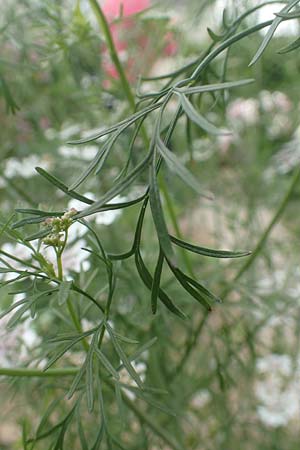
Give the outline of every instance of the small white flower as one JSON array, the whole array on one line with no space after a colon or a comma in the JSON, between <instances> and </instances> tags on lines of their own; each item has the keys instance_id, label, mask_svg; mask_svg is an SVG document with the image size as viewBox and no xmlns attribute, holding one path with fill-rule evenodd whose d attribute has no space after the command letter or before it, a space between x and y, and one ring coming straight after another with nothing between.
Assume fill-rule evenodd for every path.
<instances>
[{"instance_id":1,"label":"small white flower","mask_svg":"<svg viewBox=\"0 0 300 450\"><path fill-rule=\"evenodd\" d=\"M104 131L105 129L105 127L102 127L98 128L90 129L86 131L82 131L81 134L81 138L86 139L84 138L88 138L91 136L95 136ZM98 138L98 141L103 141L107 139L107 135L101 136L103 137Z\"/></svg>"},{"instance_id":2,"label":"small white flower","mask_svg":"<svg viewBox=\"0 0 300 450\"><path fill-rule=\"evenodd\" d=\"M204 389L197 392L196 392L191 401L191 406L196 409L199 410L206 406L205 405L209 403L211 399L211 395L209 391L205 389Z\"/></svg>"},{"instance_id":3,"label":"small white flower","mask_svg":"<svg viewBox=\"0 0 300 450\"><path fill-rule=\"evenodd\" d=\"M53 140L57 138L58 138L58 133L55 129L51 128L49 128L44 131L44 134L47 140Z\"/></svg>"},{"instance_id":4,"label":"small white flower","mask_svg":"<svg viewBox=\"0 0 300 450\"><path fill-rule=\"evenodd\" d=\"M245 99L241 98L237 98L237 99L230 103L227 109L227 114L229 119L236 128L240 128L246 125L247 126L255 125L259 119L259 102L255 99L251 98Z\"/></svg>"},{"instance_id":5,"label":"small white flower","mask_svg":"<svg viewBox=\"0 0 300 450\"><path fill-rule=\"evenodd\" d=\"M99 150L98 145L94 145L76 146L77 147L64 145L58 148L58 151L59 155L65 158L75 158L89 161L93 159L97 154Z\"/></svg>"},{"instance_id":6,"label":"small white flower","mask_svg":"<svg viewBox=\"0 0 300 450\"><path fill-rule=\"evenodd\" d=\"M89 320L85 318L84 317L81 321L81 324L83 332L89 331L91 329L95 326L95 323L94 323Z\"/></svg>"},{"instance_id":7,"label":"small white flower","mask_svg":"<svg viewBox=\"0 0 300 450\"><path fill-rule=\"evenodd\" d=\"M79 133L81 129L81 125L79 124L64 124L62 129L59 134L59 136L62 141L64 141Z\"/></svg>"},{"instance_id":8,"label":"small white flower","mask_svg":"<svg viewBox=\"0 0 300 450\"><path fill-rule=\"evenodd\" d=\"M115 221L122 213L122 209L117 209L113 210L105 211L99 213L95 216L95 220L98 225L102 224L103 225L109 225ZM125 197L121 197L123 196L118 195L109 202L107 203L111 204L126 202L127 198Z\"/></svg>"}]
</instances>

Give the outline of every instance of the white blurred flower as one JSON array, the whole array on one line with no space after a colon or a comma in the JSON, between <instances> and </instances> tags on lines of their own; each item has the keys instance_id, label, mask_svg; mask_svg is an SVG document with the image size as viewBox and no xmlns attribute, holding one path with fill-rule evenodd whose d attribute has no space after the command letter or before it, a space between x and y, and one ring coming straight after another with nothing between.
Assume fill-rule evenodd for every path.
<instances>
[{"instance_id":1,"label":"white blurred flower","mask_svg":"<svg viewBox=\"0 0 300 450\"><path fill-rule=\"evenodd\" d=\"M234 142L235 141L235 137L232 133L231 135L219 135L217 138L218 147L219 147L222 154L226 154L228 151L230 147Z\"/></svg>"},{"instance_id":2,"label":"white blurred flower","mask_svg":"<svg viewBox=\"0 0 300 450\"><path fill-rule=\"evenodd\" d=\"M202 408L208 403L209 403L211 399L211 395L209 391L205 389L199 390L201 391L196 392L192 399L190 404L194 409L198 410Z\"/></svg>"},{"instance_id":3,"label":"white blurred flower","mask_svg":"<svg viewBox=\"0 0 300 450\"><path fill-rule=\"evenodd\" d=\"M269 4L258 10L258 24L265 21L272 20L276 17L275 14L280 12L283 6L276 4ZM298 35L299 30L297 20L288 20L287 22L283 21L280 25L276 31L276 36L285 36ZM267 32L268 28L267 28L260 31L260 33L264 34ZM254 6L256 2L252 2Z\"/></svg>"},{"instance_id":4,"label":"white blurred flower","mask_svg":"<svg viewBox=\"0 0 300 450\"><path fill-rule=\"evenodd\" d=\"M272 111L274 107L274 103L271 91L263 90L259 93L259 98L262 109L266 112L270 112Z\"/></svg>"},{"instance_id":5,"label":"white blurred flower","mask_svg":"<svg viewBox=\"0 0 300 450\"><path fill-rule=\"evenodd\" d=\"M293 363L289 355L270 354L257 360L257 368L260 378L255 385L255 394L260 403L257 412L258 416L262 422L271 427L277 427L287 425L290 420L299 415L299 399L300 389L298 378L299 374L293 373ZM299 361L298 363L298 373L299 371Z\"/></svg>"},{"instance_id":6,"label":"white blurred flower","mask_svg":"<svg viewBox=\"0 0 300 450\"><path fill-rule=\"evenodd\" d=\"M287 273L283 270L275 270L272 274L272 276L266 276L263 278L259 279L256 285L256 292L261 295L266 295L271 294L275 291L280 290L283 288L286 281Z\"/></svg>"},{"instance_id":7,"label":"white blurred flower","mask_svg":"<svg viewBox=\"0 0 300 450\"><path fill-rule=\"evenodd\" d=\"M49 128L44 131L45 138L48 140L53 140L57 138L58 138L58 133L55 129L51 128Z\"/></svg>"},{"instance_id":8,"label":"white blurred flower","mask_svg":"<svg viewBox=\"0 0 300 450\"><path fill-rule=\"evenodd\" d=\"M102 224L105 225L109 225L115 221L122 213L122 209L114 209L116 210L104 211L99 213L95 216L95 220L98 225ZM111 204L120 203L127 201L127 199L128 198L118 195L110 201L107 203Z\"/></svg>"},{"instance_id":9,"label":"white blurred flower","mask_svg":"<svg viewBox=\"0 0 300 450\"><path fill-rule=\"evenodd\" d=\"M84 138L89 138L90 136L94 136L99 134L100 133L105 130L105 127L100 127L98 128L91 129L84 131L82 131L81 134L81 138L86 139ZM105 135L100 138L98 138L98 141L102 141L107 139L107 135Z\"/></svg>"},{"instance_id":10,"label":"white blurred flower","mask_svg":"<svg viewBox=\"0 0 300 450\"><path fill-rule=\"evenodd\" d=\"M283 146L279 152L275 155L274 159L274 163L276 171L283 174L290 172L293 168L299 165L300 161L300 125L296 130L291 140L285 144Z\"/></svg>"},{"instance_id":11,"label":"white blurred flower","mask_svg":"<svg viewBox=\"0 0 300 450\"><path fill-rule=\"evenodd\" d=\"M31 259L31 253L32 255L30 248L20 243L14 243L6 242L8 243L4 243L1 247L1 250L18 258L22 260L27 260ZM13 264L18 264L17 262Z\"/></svg>"},{"instance_id":12,"label":"white blurred flower","mask_svg":"<svg viewBox=\"0 0 300 450\"><path fill-rule=\"evenodd\" d=\"M63 145L58 148L58 154L65 158L76 158L84 160L90 160L94 158L99 150L98 146L96 145L75 146L71 146Z\"/></svg>"},{"instance_id":13,"label":"white blurred flower","mask_svg":"<svg viewBox=\"0 0 300 450\"><path fill-rule=\"evenodd\" d=\"M81 321L81 324L83 332L85 332L91 329L95 326L95 323L94 323L89 320L85 318L84 317Z\"/></svg>"},{"instance_id":14,"label":"white blurred flower","mask_svg":"<svg viewBox=\"0 0 300 450\"><path fill-rule=\"evenodd\" d=\"M80 239L71 245L67 246L63 253L62 258L63 267L66 274L71 271L80 272L81 270L85 271L89 270L90 266L90 261L88 261L89 253L81 249L86 246L86 242L84 239Z\"/></svg>"},{"instance_id":15,"label":"white blurred flower","mask_svg":"<svg viewBox=\"0 0 300 450\"><path fill-rule=\"evenodd\" d=\"M79 124L74 124L64 123L61 130L59 133L59 136L62 141L64 141L79 133L81 129L81 125Z\"/></svg>"},{"instance_id":16,"label":"white blurred flower","mask_svg":"<svg viewBox=\"0 0 300 450\"><path fill-rule=\"evenodd\" d=\"M29 248L20 243L11 243L7 242L1 246L1 250L23 261L27 261L31 259L32 252ZM7 256L0 253L2 260L6 261L16 269L25 270L26 266L12 259ZM4 273L0 275L0 279L5 280L9 280L15 278L16 274L14 273ZM1 267L6 267L2 262Z\"/></svg>"},{"instance_id":17,"label":"white blurred flower","mask_svg":"<svg viewBox=\"0 0 300 450\"><path fill-rule=\"evenodd\" d=\"M72 225L70 227L68 231L68 242L71 243L75 241L76 239L80 238L86 234L88 230L87 227L80 223L81 222L74 221Z\"/></svg>"},{"instance_id":18,"label":"white blurred flower","mask_svg":"<svg viewBox=\"0 0 300 450\"><path fill-rule=\"evenodd\" d=\"M270 372L274 374L289 376L292 374L292 363L291 359L289 355L269 354L264 357L257 360L256 367L259 373L263 374L267 374Z\"/></svg>"},{"instance_id":19,"label":"white blurred flower","mask_svg":"<svg viewBox=\"0 0 300 450\"><path fill-rule=\"evenodd\" d=\"M283 113L287 113L291 111L292 107L292 103L288 96L282 92L278 91L271 92L266 90L262 90L259 94L259 98L261 107L263 111L270 113L276 111Z\"/></svg>"},{"instance_id":20,"label":"white blurred flower","mask_svg":"<svg viewBox=\"0 0 300 450\"><path fill-rule=\"evenodd\" d=\"M5 367L13 367L22 365L28 361L34 347L40 342L40 338L32 327L32 319L28 318L21 323L16 325L13 329L7 329L6 326L10 319L17 310L15 309L0 320L0 366ZM14 301L20 300L16 295Z\"/></svg>"},{"instance_id":21,"label":"white blurred flower","mask_svg":"<svg viewBox=\"0 0 300 450\"><path fill-rule=\"evenodd\" d=\"M239 129L245 126L249 126L254 125L258 122L259 118L259 103L256 99L252 98L245 99L243 98L237 98L228 105L227 112L228 117L233 126Z\"/></svg>"},{"instance_id":22,"label":"white blurred flower","mask_svg":"<svg viewBox=\"0 0 300 450\"><path fill-rule=\"evenodd\" d=\"M38 166L42 166L46 170L48 170L50 165L48 160L44 158L41 158L36 155L31 155L23 159L15 158L10 158L6 160L5 165L3 171L4 175L8 178L12 178L17 176L24 178L29 178L37 174L35 167Z\"/></svg>"},{"instance_id":23,"label":"white blurred flower","mask_svg":"<svg viewBox=\"0 0 300 450\"><path fill-rule=\"evenodd\" d=\"M273 116L271 124L267 127L267 134L270 139L277 139L286 136L290 134L292 130L292 123L288 115L281 113L277 113Z\"/></svg>"},{"instance_id":24,"label":"white blurred flower","mask_svg":"<svg viewBox=\"0 0 300 450\"><path fill-rule=\"evenodd\" d=\"M281 112L285 112L286 113L292 110L292 103L288 96L282 92L278 91L275 91L273 94L274 103L275 107L279 109Z\"/></svg>"}]
</instances>

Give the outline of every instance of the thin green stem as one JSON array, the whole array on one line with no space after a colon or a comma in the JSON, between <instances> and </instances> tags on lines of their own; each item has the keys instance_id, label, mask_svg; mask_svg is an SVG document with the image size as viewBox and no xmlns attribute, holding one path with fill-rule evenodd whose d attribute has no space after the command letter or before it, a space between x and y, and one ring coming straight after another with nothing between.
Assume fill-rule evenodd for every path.
<instances>
[{"instance_id":1,"label":"thin green stem","mask_svg":"<svg viewBox=\"0 0 300 450\"><path fill-rule=\"evenodd\" d=\"M17 377L25 377L29 378L36 377L41 378L54 377L69 376L73 376L77 374L78 370L77 368L69 367L59 369L49 369L45 371L37 369L19 368L0 368L0 376Z\"/></svg>"},{"instance_id":2,"label":"thin green stem","mask_svg":"<svg viewBox=\"0 0 300 450\"><path fill-rule=\"evenodd\" d=\"M68 230L65 230L64 239L62 246L58 249L54 247L54 248L56 255L57 262L58 276L57 276L60 281L64 280L63 279L63 272L62 259L62 255L66 246L67 241L68 237Z\"/></svg>"},{"instance_id":3,"label":"thin green stem","mask_svg":"<svg viewBox=\"0 0 300 450\"><path fill-rule=\"evenodd\" d=\"M125 94L127 98L128 102L133 110L135 110L135 101L134 96L132 92L123 67L120 61L113 39L110 28L105 16L101 7L97 0L89 0L89 4L93 10L99 25L104 35L108 48L111 58L114 64L119 75L122 86Z\"/></svg>"},{"instance_id":4,"label":"thin green stem","mask_svg":"<svg viewBox=\"0 0 300 450\"><path fill-rule=\"evenodd\" d=\"M62 281L63 279L63 272L62 259L62 255L57 253L57 264L58 276L57 274L58 279Z\"/></svg>"},{"instance_id":5,"label":"thin green stem","mask_svg":"<svg viewBox=\"0 0 300 450\"><path fill-rule=\"evenodd\" d=\"M62 255L67 243L68 236L68 232L66 229L65 233L64 240L62 247L59 250L55 249L57 260L58 280L63 281L63 272ZM76 329L80 334L83 332L80 320L77 315L75 309L69 296L66 303L67 303L67 307L71 318L74 325ZM89 347L88 342L84 339L82 339L82 345L85 351L88 351Z\"/></svg>"},{"instance_id":6,"label":"thin green stem","mask_svg":"<svg viewBox=\"0 0 300 450\"><path fill-rule=\"evenodd\" d=\"M173 382L176 377L182 372L182 370L190 356L192 352L195 345L196 344L205 324L209 313L205 312L195 329L195 330L188 339L187 344L186 342L185 350L181 359L179 362L173 370L169 378L169 382Z\"/></svg>"},{"instance_id":7,"label":"thin green stem","mask_svg":"<svg viewBox=\"0 0 300 450\"><path fill-rule=\"evenodd\" d=\"M32 264L27 261L21 260L23 259L18 258L15 256L6 252L1 249L0 250L0 256L1 254L21 264L34 269L38 271L41 269L39 267Z\"/></svg>"}]
</instances>

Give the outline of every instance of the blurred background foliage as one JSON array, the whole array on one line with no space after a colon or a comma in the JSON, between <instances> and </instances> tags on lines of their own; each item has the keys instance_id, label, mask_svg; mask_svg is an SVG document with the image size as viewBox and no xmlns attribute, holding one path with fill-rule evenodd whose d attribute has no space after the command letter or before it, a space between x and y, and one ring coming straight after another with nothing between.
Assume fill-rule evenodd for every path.
<instances>
[{"instance_id":1,"label":"blurred background foliage","mask_svg":"<svg viewBox=\"0 0 300 450\"><path fill-rule=\"evenodd\" d=\"M143 413L169 432L181 448L200 450L250 449L299 449L300 339L299 198L300 190L297 186L280 222L274 230L255 262L235 284L230 284L244 262L240 260L216 260L193 255L189 258L193 272L219 295L230 289L222 304L216 306L208 319L202 309L183 291L169 274L164 274L163 283L172 298L177 298L190 318L183 323L163 308L154 318L150 310L150 294L141 283L131 259L117 266L118 279L111 321L118 333L143 343L157 336L156 344L138 358L136 367L149 385L169 391L167 395L156 395L158 401L177 413L175 417L158 410L131 394ZM69 201L35 173L34 166L42 166L70 185L101 147L101 140L77 147L65 144L68 140L86 137L127 117L130 111L118 79L112 76L108 65L104 39L87 1L11 0L2 5L0 24L0 83L1 159L0 186L1 216L4 223L16 207L40 207L48 211L81 206ZM283 55L277 53L295 38L288 33L300 33L296 19L289 31L276 34L267 50L255 66L247 67L263 37L259 32L231 47L227 61L223 55L217 58L206 73L208 83L219 82L226 64L226 81L254 77L255 83L221 94L201 96L198 107L213 122L233 130L233 136L209 137L201 130L181 120L172 141L172 148L215 197L214 201L201 200L170 173L166 172L166 183L178 217L182 233L187 241L213 248L253 250L286 192L294 169L300 162L300 131L299 50ZM161 81L139 81L139 74L147 77L172 71L202 54L212 42L206 30L208 26L217 34L222 33L222 12L225 5L232 16L254 2L242 1L162 2L134 18L134 26L125 31L134 67L125 53L124 64L130 63L133 89L153 92L163 85ZM70 387L66 380L9 380L0 378L0 450L22 449L21 429L31 437L48 405ZM41 308L39 320L27 320L8 334L1 323L0 366L40 365L52 352L46 339L69 328L67 313L62 309ZM110 433L122 443L106 442L101 448L150 449L169 449L159 435L149 428L143 418L129 409L120 417L114 393L103 388ZM94 223L107 252L126 251L131 245L138 209L134 206L119 214L100 214ZM99 270L94 256L79 256L80 248L92 242L80 230L75 232L66 269L74 278L97 294L100 300L105 282L105 268ZM129 145L130 134L123 133L101 177L87 180L81 192L97 196L108 189L126 161L124 150ZM143 255L149 267L154 270L158 250L151 221L147 215L143 238ZM95 437L99 425L83 406L80 415L86 435ZM70 408L70 402L62 399L46 423L49 427L65 417ZM81 449L76 423L68 432L64 448ZM94 313L81 302L78 311L87 328L95 321ZM79 345L64 359L67 365L82 363L82 351ZM19 248L2 236L2 250L19 254ZM1 288L1 310L11 302L10 289ZM118 365L111 342L108 338L105 342L105 353ZM241 28L257 22L261 16L253 14ZM141 52L143 35L147 37L147 59ZM143 149L143 141L136 141L136 158ZM135 191L139 193L147 180L141 179ZM42 440L34 448L49 448ZM133 352L132 344L125 345L129 354Z\"/></svg>"}]
</instances>

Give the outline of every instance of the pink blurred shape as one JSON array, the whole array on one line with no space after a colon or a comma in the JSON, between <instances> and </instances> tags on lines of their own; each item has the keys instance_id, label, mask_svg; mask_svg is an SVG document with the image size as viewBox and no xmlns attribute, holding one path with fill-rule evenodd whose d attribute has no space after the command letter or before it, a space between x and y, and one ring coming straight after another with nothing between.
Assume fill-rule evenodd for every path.
<instances>
[{"instance_id":1,"label":"pink blurred shape","mask_svg":"<svg viewBox=\"0 0 300 450\"><path fill-rule=\"evenodd\" d=\"M173 33L168 31L161 37L163 45L158 52L154 43L153 37L156 33L156 23L146 25L144 33L138 26L138 20L132 16L143 11L151 6L151 0L106 0L102 8L108 22L116 51L124 67L128 79L130 83L134 83L141 72L147 73L156 59L160 56L173 56L178 51L178 46ZM103 85L105 88L109 88L111 81L119 78L119 74L112 60L107 47L103 47L102 52L102 68L107 77ZM121 17L121 20L115 22L113 21ZM157 37L160 35L158 31Z\"/></svg>"}]
</instances>

